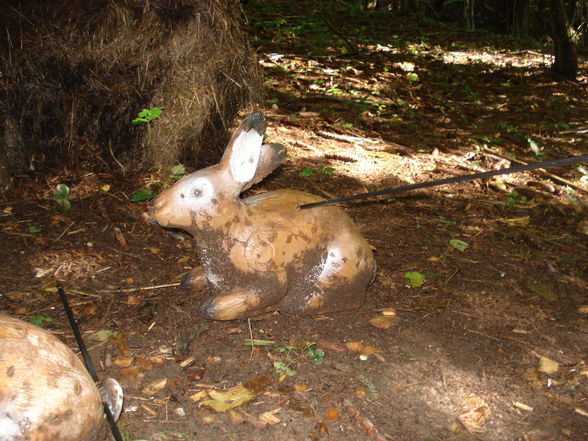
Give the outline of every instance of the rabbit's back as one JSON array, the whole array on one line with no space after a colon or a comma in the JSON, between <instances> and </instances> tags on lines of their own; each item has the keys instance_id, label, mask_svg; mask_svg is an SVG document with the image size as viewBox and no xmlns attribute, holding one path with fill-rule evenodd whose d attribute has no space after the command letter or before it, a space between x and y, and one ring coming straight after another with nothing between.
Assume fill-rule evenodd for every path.
<instances>
[{"instance_id":1,"label":"rabbit's back","mask_svg":"<svg viewBox=\"0 0 588 441\"><path fill-rule=\"evenodd\" d=\"M301 270L302 262L309 260L303 258L311 251L316 251L311 255L323 255L335 248L350 248L354 248L354 255L348 258L372 259L371 247L361 234L355 223L339 206L328 206L302 210L298 206L305 204L324 200L318 196L294 190L277 190L258 194L243 200L245 216L234 228L240 232L229 232L229 237L238 237L237 243L242 244L243 249L231 254L244 256L244 264L250 268L257 263L259 270L267 270L269 266L281 268L293 265L295 270Z\"/></svg>"}]
</instances>

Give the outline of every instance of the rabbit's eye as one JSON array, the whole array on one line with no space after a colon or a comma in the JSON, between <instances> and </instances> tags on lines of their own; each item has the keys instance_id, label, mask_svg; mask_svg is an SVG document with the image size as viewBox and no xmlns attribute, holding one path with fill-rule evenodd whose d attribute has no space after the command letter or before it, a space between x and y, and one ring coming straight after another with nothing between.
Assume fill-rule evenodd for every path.
<instances>
[{"instance_id":1,"label":"rabbit's eye","mask_svg":"<svg viewBox=\"0 0 588 441\"><path fill-rule=\"evenodd\" d=\"M192 191L192 195L197 198L201 197L203 193L202 189L197 188Z\"/></svg>"}]
</instances>

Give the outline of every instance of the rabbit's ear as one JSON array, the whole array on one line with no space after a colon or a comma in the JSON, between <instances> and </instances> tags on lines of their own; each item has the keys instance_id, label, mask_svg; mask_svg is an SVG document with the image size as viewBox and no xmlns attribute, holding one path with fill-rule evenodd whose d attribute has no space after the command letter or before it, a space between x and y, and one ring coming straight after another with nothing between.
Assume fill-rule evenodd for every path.
<instances>
[{"instance_id":1,"label":"rabbit's ear","mask_svg":"<svg viewBox=\"0 0 588 441\"><path fill-rule=\"evenodd\" d=\"M231 140L220 163L223 167L228 167L231 177L238 183L245 184L251 181L254 177L259 163L266 123L265 117L260 112L255 112L247 117L241 124L236 131Z\"/></svg>"},{"instance_id":2,"label":"rabbit's ear","mask_svg":"<svg viewBox=\"0 0 588 441\"><path fill-rule=\"evenodd\" d=\"M253 178L244 186L242 191L244 191L263 180L267 176L273 172L286 158L287 151L285 147L279 144L275 144L263 144L261 148L260 158L258 162L257 170Z\"/></svg>"}]
</instances>

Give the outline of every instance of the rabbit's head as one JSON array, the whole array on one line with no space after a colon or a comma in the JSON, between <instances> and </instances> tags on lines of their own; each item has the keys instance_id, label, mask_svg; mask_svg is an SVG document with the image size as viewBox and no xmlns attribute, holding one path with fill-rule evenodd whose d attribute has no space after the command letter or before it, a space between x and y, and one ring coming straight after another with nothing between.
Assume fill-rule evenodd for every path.
<instances>
[{"instance_id":1,"label":"rabbit's head","mask_svg":"<svg viewBox=\"0 0 588 441\"><path fill-rule=\"evenodd\" d=\"M214 228L216 222L224 222L227 217L237 210L239 202L238 196L243 190L260 181L277 167L285 158L285 149L277 144L263 144L263 137L266 126L266 120L263 114L256 112L247 116L233 135L222 158L218 164L197 171L185 177L163 192L154 200L151 215L161 226L184 229L190 232L196 229Z\"/></svg>"}]
</instances>

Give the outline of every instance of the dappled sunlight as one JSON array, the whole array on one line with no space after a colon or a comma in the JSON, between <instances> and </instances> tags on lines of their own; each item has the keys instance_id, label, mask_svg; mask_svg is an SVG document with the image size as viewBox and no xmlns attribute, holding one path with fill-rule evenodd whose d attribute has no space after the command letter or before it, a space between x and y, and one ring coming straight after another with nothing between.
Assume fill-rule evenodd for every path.
<instances>
[{"instance_id":1,"label":"dappled sunlight","mask_svg":"<svg viewBox=\"0 0 588 441\"><path fill-rule=\"evenodd\" d=\"M499 52L495 51L489 52L482 52L478 50L462 51L456 51L450 50L443 53L443 60L445 63L462 64L482 63L499 67L524 67L547 68L553 61L553 56L546 53L542 53L534 51L524 50L512 52L504 51Z\"/></svg>"}]
</instances>

